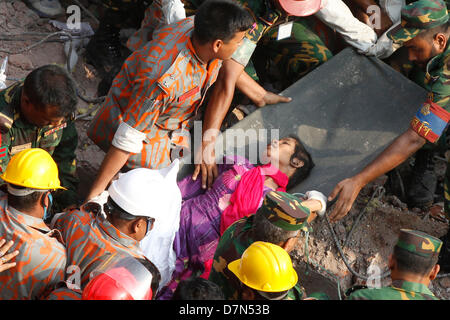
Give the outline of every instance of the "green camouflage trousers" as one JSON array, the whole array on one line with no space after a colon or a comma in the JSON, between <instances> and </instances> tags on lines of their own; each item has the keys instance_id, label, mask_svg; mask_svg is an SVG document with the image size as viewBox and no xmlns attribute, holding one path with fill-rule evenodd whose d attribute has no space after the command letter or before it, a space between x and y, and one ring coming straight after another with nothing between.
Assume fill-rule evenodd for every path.
<instances>
[{"instance_id":1,"label":"green camouflage trousers","mask_svg":"<svg viewBox=\"0 0 450 320\"><path fill-rule=\"evenodd\" d=\"M260 41L248 65L246 66L245 71L255 80L263 83L268 82L277 84L277 89L283 90L317 67L321 64L329 60L333 55L329 48L330 45L334 47L334 35L332 31L324 26L314 17L300 18L294 22L291 37L277 41L278 27L272 28Z\"/></svg>"}]
</instances>

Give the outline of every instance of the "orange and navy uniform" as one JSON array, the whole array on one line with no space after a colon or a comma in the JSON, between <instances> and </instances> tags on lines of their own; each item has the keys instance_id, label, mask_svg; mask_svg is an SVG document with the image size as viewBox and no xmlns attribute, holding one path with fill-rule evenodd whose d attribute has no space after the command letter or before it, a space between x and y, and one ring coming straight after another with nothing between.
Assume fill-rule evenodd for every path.
<instances>
[{"instance_id":1,"label":"orange and navy uniform","mask_svg":"<svg viewBox=\"0 0 450 320\"><path fill-rule=\"evenodd\" d=\"M14 245L10 248L9 253L18 250L19 254L12 260L16 262L16 266L0 273L0 299L7 300L27 300L44 299L54 288L59 282L64 280L66 267L66 253L65 248L61 242L58 230L50 230L42 219L25 214L8 205L6 193L0 191L0 233L4 239L13 241Z\"/></svg>"},{"instance_id":2,"label":"orange and navy uniform","mask_svg":"<svg viewBox=\"0 0 450 320\"><path fill-rule=\"evenodd\" d=\"M61 283L61 286L56 289L49 294L46 299L47 300L82 300L82 294L80 290L72 290L68 288L65 284L66 283Z\"/></svg>"},{"instance_id":3,"label":"orange and navy uniform","mask_svg":"<svg viewBox=\"0 0 450 320\"><path fill-rule=\"evenodd\" d=\"M191 41L194 25L194 18L190 17L157 30L153 35L153 40L145 46L128 57L119 73L114 80L111 88L102 106L94 118L88 130L88 135L102 150L107 151L114 142L113 139L119 126L124 123L129 127L143 134L141 151L137 153L132 152L126 164L127 168L147 167L154 169L166 167L171 163L171 150L181 145L185 148L188 143L187 139L180 139L191 126L205 97L207 91L216 80L222 61L217 58L205 64L198 58Z\"/></svg>"},{"instance_id":4,"label":"orange and navy uniform","mask_svg":"<svg viewBox=\"0 0 450 320\"><path fill-rule=\"evenodd\" d=\"M136 258L145 258L139 247L139 242L123 233L116 228L103 216L86 210L82 208L58 214L53 218L51 225L60 231L65 242L67 253L67 265L71 271L66 280L67 284L74 285L79 285L81 290L88 284L92 273L100 264L111 256L111 254L120 253L130 255ZM79 270L80 283L77 283L75 269Z\"/></svg>"}]
</instances>

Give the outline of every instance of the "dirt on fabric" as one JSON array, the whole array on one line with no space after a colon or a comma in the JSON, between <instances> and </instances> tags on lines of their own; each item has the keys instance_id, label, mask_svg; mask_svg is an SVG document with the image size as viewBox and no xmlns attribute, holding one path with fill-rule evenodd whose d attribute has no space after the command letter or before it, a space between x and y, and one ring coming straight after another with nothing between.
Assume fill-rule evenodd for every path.
<instances>
[{"instance_id":1,"label":"dirt on fabric","mask_svg":"<svg viewBox=\"0 0 450 320\"><path fill-rule=\"evenodd\" d=\"M398 232L402 228L416 229L440 238L447 232L448 222L442 214L442 202L425 212L417 209L411 210L395 196L385 195L371 201L362 217L357 224L348 242L343 251L349 264L354 271L365 276L369 269L384 273L387 269L388 258L397 239ZM365 284L365 281L352 274L346 266L338 250L325 220L318 218L312 224L313 231L309 235L307 251L305 245L305 237L301 238L297 246L291 255L299 274L300 281L308 292L321 291L326 292L333 300L338 298L336 281L340 281L341 293L354 284ZM87 117L76 121L79 137L79 146L76 152L80 182L79 191L81 200L86 195L103 159L105 153L92 143L86 134L95 105L79 99L78 111ZM10 54L7 75L7 85L12 84L14 80L23 78L35 68L47 64L58 64L65 67L66 59L63 42L46 42L30 50L16 54ZM42 32L49 33L59 31L49 23L49 19L41 18L22 1L9 0L0 2L0 36L6 34L20 34L26 32ZM363 189L349 214L341 220L332 225L342 247L348 234L376 188L383 185L386 179L381 178ZM88 97L96 97L97 86L100 81L94 68L83 60L83 47L78 52L79 58L72 73L81 93ZM450 276L433 280L429 287L435 295L445 300L450 300ZM5 41L0 37L0 49L16 52L38 41L43 37L30 38L25 41ZM82 12L82 22L89 22L93 29L97 27L94 21ZM94 13L97 7L85 1L80 1ZM377 284L389 285L389 276ZM65 7L73 3L64 0L59 2ZM0 51L1 61L7 54ZM65 21L65 16L55 20ZM439 172L441 181L443 173ZM310 262L307 266L308 257Z\"/></svg>"}]
</instances>

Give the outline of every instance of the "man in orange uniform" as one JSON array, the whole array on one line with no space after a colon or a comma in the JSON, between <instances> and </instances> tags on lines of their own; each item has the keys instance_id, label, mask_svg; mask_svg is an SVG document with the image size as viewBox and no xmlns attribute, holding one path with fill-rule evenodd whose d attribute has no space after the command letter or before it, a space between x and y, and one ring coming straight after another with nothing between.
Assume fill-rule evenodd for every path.
<instances>
[{"instance_id":1,"label":"man in orange uniform","mask_svg":"<svg viewBox=\"0 0 450 320\"><path fill-rule=\"evenodd\" d=\"M11 300L20 300L43 299L53 290L57 283L64 280L66 264L66 253L63 244L54 237L59 235L57 230L50 230L43 219L52 203L51 191L61 189L57 165L48 152L39 148L30 148L16 154L11 158L1 178L7 183L8 193L0 192L0 233L5 239L14 243L9 252L20 250L15 259L16 266L0 273L0 299Z\"/></svg>"},{"instance_id":2,"label":"man in orange uniform","mask_svg":"<svg viewBox=\"0 0 450 320\"><path fill-rule=\"evenodd\" d=\"M153 222L161 220L166 212L158 209L167 198L164 195L170 192L162 176L154 175L149 168L138 168L121 175L118 180L114 180L108 189L108 198L103 207L104 213L98 203L90 202L81 208L55 215L52 221L52 225L61 231L67 250L67 277L66 281L68 289L75 290L83 290L93 275L92 273L98 266L112 255L121 254L145 261L146 258L140 248L139 243L150 231L153 227Z\"/></svg>"},{"instance_id":3,"label":"man in orange uniform","mask_svg":"<svg viewBox=\"0 0 450 320\"><path fill-rule=\"evenodd\" d=\"M102 107L94 118L88 131L88 136L107 153L87 199L91 199L101 193L116 173L125 165L127 169L146 167L154 169L166 167L171 163L171 149L181 142L173 133L177 131L187 132L205 97L207 91L215 81L223 60L229 59L241 43L245 33L253 25L253 18L245 9L231 1L217 0L205 2L199 9L195 17L190 17L157 30L153 36L153 40L140 50L136 51L129 57L116 77Z\"/></svg>"}]
</instances>

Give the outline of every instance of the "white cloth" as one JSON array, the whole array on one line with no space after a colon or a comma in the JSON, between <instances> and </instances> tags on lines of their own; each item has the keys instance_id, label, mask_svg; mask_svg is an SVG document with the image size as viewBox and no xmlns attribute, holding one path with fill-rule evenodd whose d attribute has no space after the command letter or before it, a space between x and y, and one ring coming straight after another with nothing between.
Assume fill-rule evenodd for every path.
<instances>
[{"instance_id":1,"label":"white cloth","mask_svg":"<svg viewBox=\"0 0 450 320\"><path fill-rule=\"evenodd\" d=\"M155 221L153 228L145 238L140 243L141 248L147 258L155 264L161 273L160 289L167 284L170 279L175 268L176 255L173 249L173 243L175 235L179 228L182 197L176 181L177 175L179 168L179 160L175 159L169 167L157 170L152 170L157 174L163 176L165 183L160 188L167 188L166 198L162 201L165 205L163 218Z\"/></svg>"},{"instance_id":2,"label":"white cloth","mask_svg":"<svg viewBox=\"0 0 450 320\"><path fill-rule=\"evenodd\" d=\"M146 134L139 131L133 128L124 122L121 122L116 132L112 141L112 145L117 148L131 153L141 153L143 146L143 142L146 138Z\"/></svg>"},{"instance_id":3,"label":"white cloth","mask_svg":"<svg viewBox=\"0 0 450 320\"><path fill-rule=\"evenodd\" d=\"M320 201L322 206L320 211L317 211L317 214L322 218L326 211L326 206L327 200L326 196L322 193L318 191L312 190L307 192L306 191L305 195L307 199L308 200L312 199Z\"/></svg>"},{"instance_id":4,"label":"white cloth","mask_svg":"<svg viewBox=\"0 0 450 320\"><path fill-rule=\"evenodd\" d=\"M184 4L180 1L182 0L162 0L161 2L164 19L166 24L171 24L179 21L186 18L185 10L184 8Z\"/></svg>"},{"instance_id":5,"label":"white cloth","mask_svg":"<svg viewBox=\"0 0 450 320\"><path fill-rule=\"evenodd\" d=\"M323 0L323 7L320 11L316 13L316 16L327 25L341 34L346 42L357 49L361 54L372 55L381 58L385 58L391 55L396 49L391 40L387 38L386 33L379 39L373 29L353 16L352 12L342 0ZM398 3L405 0L385 0L386 9L389 15L398 18L391 18L395 26L400 20L400 12L397 8L402 5Z\"/></svg>"}]
</instances>

